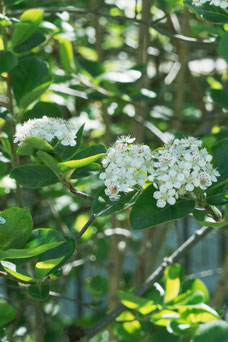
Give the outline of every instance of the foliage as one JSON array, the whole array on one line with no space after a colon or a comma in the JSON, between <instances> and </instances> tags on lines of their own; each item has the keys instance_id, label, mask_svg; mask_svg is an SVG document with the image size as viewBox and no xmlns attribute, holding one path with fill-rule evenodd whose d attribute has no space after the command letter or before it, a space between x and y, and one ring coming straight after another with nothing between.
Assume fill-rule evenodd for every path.
<instances>
[{"instance_id":1,"label":"foliage","mask_svg":"<svg viewBox=\"0 0 228 342\"><path fill-rule=\"evenodd\" d=\"M214 64L228 61L228 11L208 2L200 5L191 0L181 1L157 1L145 11L150 1L143 0L140 4L125 4L120 1L77 1L77 8L69 0L56 2L53 7L52 1L0 0L0 143L0 189L1 193L0 234L0 276L5 279L4 285L8 300L0 299L0 334L2 341L13 339L17 342L39 341L43 340L56 342L68 337L77 340L87 335L94 341L105 341L103 331L109 323L113 323L113 337L109 330L109 341L177 341L181 336L184 340L227 342L228 325L222 318L221 310L210 307L209 292L201 279L187 280L182 267L178 264L165 265L163 278L148 290L141 292L134 288L133 270L123 275L122 279L111 279L123 265L122 254L126 248L139 260L150 228L173 223L191 215L199 225L225 231L228 223L228 191L227 84L227 69L213 66L213 71L200 72L200 59L209 55ZM157 206L154 194L157 190L156 184L146 179L143 186L133 185L130 192L121 192L115 200L110 198L99 175L103 168L101 161L107 156L106 151L120 135L136 134L139 143L146 143L152 153L158 153L162 145L173 139L180 139L187 136L196 136L211 155L213 166L219 173L218 179L206 189L196 187L191 195L184 193L172 206L168 203L162 208ZM15 144L15 132L21 124L32 119L40 119L44 116L72 121L77 125L73 144L62 144L56 137L47 141L43 136L25 136L21 144ZM67 315L53 301L54 296L69 300L68 291L76 281L78 315ZM116 294L123 305L110 317L106 313L114 308ZM99 327L99 318L103 323L107 316L112 318L94 333L83 328ZM183 32L177 32L173 21L182 21ZM32 320L29 309L34 304L37 326ZM196 61L199 74L190 68ZM94 311L89 315L83 311L83 306ZM193 50L182 50L192 43ZM188 29L183 24L183 20L188 21ZM205 47L212 47L209 54ZM121 283L122 289L117 292Z\"/></svg>"}]
</instances>

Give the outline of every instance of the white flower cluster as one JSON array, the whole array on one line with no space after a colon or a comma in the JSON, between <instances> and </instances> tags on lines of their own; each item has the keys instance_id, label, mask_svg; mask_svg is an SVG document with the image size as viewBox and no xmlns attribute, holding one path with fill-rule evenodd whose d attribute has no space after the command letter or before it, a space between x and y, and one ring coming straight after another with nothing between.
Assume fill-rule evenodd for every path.
<instances>
[{"instance_id":1,"label":"white flower cluster","mask_svg":"<svg viewBox=\"0 0 228 342\"><path fill-rule=\"evenodd\" d=\"M153 196L157 201L156 203L159 208L163 208L167 204L174 205L179 197L190 194L191 196L195 188L206 190L212 183L217 181L217 177L220 176L219 172L213 168L212 162L212 157L202 145L201 141L191 137L183 139L176 139L172 142L151 153L149 146L132 144L135 139L128 137L122 137L109 149L103 162L104 171L100 175L100 179L104 180L106 194L111 200L115 200L119 198L119 192L129 192L134 187L138 186L143 187L147 181L151 181L156 189Z\"/></svg>"},{"instance_id":2,"label":"white flower cluster","mask_svg":"<svg viewBox=\"0 0 228 342\"><path fill-rule=\"evenodd\" d=\"M174 205L179 197L189 193L193 192L195 188L199 188L205 190L215 182L220 174L211 164L212 156L207 152L206 148L202 148L202 142L192 137L184 139L176 139L171 143L158 150L153 153L153 170L148 178L158 190L154 192L154 197L157 201L157 206L161 208L165 207L166 204Z\"/></svg>"},{"instance_id":3,"label":"white flower cluster","mask_svg":"<svg viewBox=\"0 0 228 342\"><path fill-rule=\"evenodd\" d=\"M105 170L100 175L100 179L104 180L104 183L106 187L105 192L108 197L112 200L117 200L119 197L119 192L128 192L132 190L132 187L138 186L143 187L146 181L147 172L152 172L152 155L151 151L149 147L145 145L141 145L131 144L136 138L124 137L120 137L116 142L107 152L105 159L103 159L102 163Z\"/></svg>"},{"instance_id":4,"label":"white flower cluster","mask_svg":"<svg viewBox=\"0 0 228 342\"><path fill-rule=\"evenodd\" d=\"M196 5L201 5L207 2L209 2L210 5L213 5L221 8L224 9L228 8L228 1L226 0L193 0L193 3Z\"/></svg>"},{"instance_id":5,"label":"white flower cluster","mask_svg":"<svg viewBox=\"0 0 228 342\"><path fill-rule=\"evenodd\" d=\"M66 145L74 146L76 145L75 136L78 128L76 124L72 122L59 118L55 118L44 116L39 119L31 119L23 123L16 126L16 130L14 142L21 145L24 140L29 137L39 137L49 142L50 142L56 137L61 143L63 145L68 146Z\"/></svg>"}]
</instances>

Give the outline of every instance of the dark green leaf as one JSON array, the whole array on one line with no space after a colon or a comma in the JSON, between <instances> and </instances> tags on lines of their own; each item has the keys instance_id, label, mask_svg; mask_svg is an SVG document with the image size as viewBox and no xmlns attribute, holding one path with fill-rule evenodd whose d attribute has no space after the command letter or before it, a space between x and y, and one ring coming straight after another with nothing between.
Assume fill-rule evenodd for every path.
<instances>
[{"instance_id":1,"label":"dark green leaf","mask_svg":"<svg viewBox=\"0 0 228 342\"><path fill-rule=\"evenodd\" d=\"M217 184L209 188L206 192L206 200L208 204L213 205L223 205L227 203L228 201L228 179L225 180L225 181L217 183Z\"/></svg>"},{"instance_id":2,"label":"dark green leaf","mask_svg":"<svg viewBox=\"0 0 228 342\"><path fill-rule=\"evenodd\" d=\"M224 321L220 320L215 320L204 324L200 326L194 335L191 340L191 342L228 342L228 323Z\"/></svg>"},{"instance_id":3,"label":"dark green leaf","mask_svg":"<svg viewBox=\"0 0 228 342\"><path fill-rule=\"evenodd\" d=\"M26 139L25 139L22 144L18 147L17 152L18 155L33 155L38 151L53 152L54 150L52 146L47 142L41 138L37 137L30 137Z\"/></svg>"},{"instance_id":4,"label":"dark green leaf","mask_svg":"<svg viewBox=\"0 0 228 342\"><path fill-rule=\"evenodd\" d=\"M175 320L168 322L167 327L168 332L169 332L172 334L179 336L186 335L184 336L188 335L188 336L193 334L196 330L198 328L198 324L193 324L195 323L188 324L187 322L183 322L180 318L180 320Z\"/></svg>"},{"instance_id":5,"label":"dark green leaf","mask_svg":"<svg viewBox=\"0 0 228 342\"><path fill-rule=\"evenodd\" d=\"M228 15L226 11L217 6L212 5L208 2L205 3L201 5L195 5L192 0L185 0L184 3L202 18L213 23L219 24L223 24L228 23Z\"/></svg>"},{"instance_id":6,"label":"dark green leaf","mask_svg":"<svg viewBox=\"0 0 228 342\"><path fill-rule=\"evenodd\" d=\"M15 319L17 313L15 309L4 300L2 299L0 299L0 326L3 326L9 323Z\"/></svg>"},{"instance_id":7,"label":"dark green leaf","mask_svg":"<svg viewBox=\"0 0 228 342\"><path fill-rule=\"evenodd\" d=\"M219 89L211 89L211 96L214 102L221 106L222 107L228 109L228 93L223 90ZM227 45L228 47L228 43L227 41Z\"/></svg>"},{"instance_id":8,"label":"dark green leaf","mask_svg":"<svg viewBox=\"0 0 228 342\"><path fill-rule=\"evenodd\" d=\"M45 102L41 101L37 103L36 103L34 107L26 112L25 113L23 117L23 121L28 121L26 120L37 118L41 118L44 116L51 117L55 117L62 118L62 113L60 109L55 103L51 102Z\"/></svg>"},{"instance_id":9,"label":"dark green leaf","mask_svg":"<svg viewBox=\"0 0 228 342\"><path fill-rule=\"evenodd\" d=\"M107 292L108 288L108 284L107 280L104 276L98 275L97 275L88 282L87 287L89 291L93 296L98 297L103 297Z\"/></svg>"},{"instance_id":10,"label":"dark green leaf","mask_svg":"<svg viewBox=\"0 0 228 342\"><path fill-rule=\"evenodd\" d=\"M156 200L154 199L153 195L156 189L151 185L140 195L132 209L130 216L130 222L133 229L142 229L151 227L156 226L162 223L173 221L183 217L189 214L193 209L196 203L192 200L183 198L178 200L175 205L171 205L167 204L165 208L158 208L156 204Z\"/></svg>"},{"instance_id":11,"label":"dark green leaf","mask_svg":"<svg viewBox=\"0 0 228 342\"><path fill-rule=\"evenodd\" d=\"M11 71L12 84L15 97L19 106L26 108L30 104L39 98L47 89L51 83L51 77L48 69L46 63L37 57L33 56L30 56L21 58L17 66Z\"/></svg>"},{"instance_id":12,"label":"dark green leaf","mask_svg":"<svg viewBox=\"0 0 228 342\"><path fill-rule=\"evenodd\" d=\"M19 184L25 187L33 189L40 188L57 183L59 180L57 177L48 167L41 165L25 164L27 165L22 165L15 168L11 171L10 177L15 179Z\"/></svg>"},{"instance_id":13,"label":"dark green leaf","mask_svg":"<svg viewBox=\"0 0 228 342\"><path fill-rule=\"evenodd\" d=\"M208 215L206 211L202 209L194 209L193 211L193 215L196 220L200 225L204 226L208 226L214 228L221 228L227 225L228 225L228 221L226 222L221 221L219 222L215 221L212 217Z\"/></svg>"},{"instance_id":14,"label":"dark green leaf","mask_svg":"<svg viewBox=\"0 0 228 342\"><path fill-rule=\"evenodd\" d=\"M11 52L10 51L2 50L0 52L0 73L7 72L11 70L17 65L18 61L17 57Z\"/></svg>"},{"instance_id":15,"label":"dark green leaf","mask_svg":"<svg viewBox=\"0 0 228 342\"><path fill-rule=\"evenodd\" d=\"M0 250L4 250L14 248L23 248L29 238L32 231L33 226L33 222L29 210L25 209L18 208L14 207L16 208L11 208L6 210L1 213L1 217L5 219L5 223L0 225Z\"/></svg>"},{"instance_id":16,"label":"dark green leaf","mask_svg":"<svg viewBox=\"0 0 228 342\"><path fill-rule=\"evenodd\" d=\"M199 291L204 294L204 303L208 304L209 302L210 296L208 291L206 287L203 282L199 279L186 279L188 280L184 280L184 281L182 284L182 291L185 292L189 290L195 291Z\"/></svg>"},{"instance_id":17,"label":"dark green leaf","mask_svg":"<svg viewBox=\"0 0 228 342\"><path fill-rule=\"evenodd\" d=\"M15 47L14 50L17 53L23 53L27 51L31 50L36 47L38 46L46 40L46 38L44 34L40 31L38 30L34 32L29 38L25 40L20 44Z\"/></svg>"},{"instance_id":18,"label":"dark green leaf","mask_svg":"<svg viewBox=\"0 0 228 342\"><path fill-rule=\"evenodd\" d=\"M135 190L128 193L127 194L123 193L121 194L119 199L115 201L111 201L109 197L105 194L105 187L102 187L96 194L93 201L92 205L92 209L93 213L97 216L106 216L122 210L126 209L134 204L139 194L139 191Z\"/></svg>"},{"instance_id":19,"label":"dark green leaf","mask_svg":"<svg viewBox=\"0 0 228 342\"><path fill-rule=\"evenodd\" d=\"M99 164L93 163L89 165L81 168L76 169L72 174L71 177L71 179L75 179L84 178L90 176L99 172L101 172L101 166Z\"/></svg>"},{"instance_id":20,"label":"dark green leaf","mask_svg":"<svg viewBox=\"0 0 228 342\"><path fill-rule=\"evenodd\" d=\"M106 153L106 147L102 144L95 144L83 149L78 153L73 156L74 160L84 159L85 158L99 154Z\"/></svg>"},{"instance_id":21,"label":"dark green leaf","mask_svg":"<svg viewBox=\"0 0 228 342\"><path fill-rule=\"evenodd\" d=\"M79 65L87 71L92 77L96 77L104 73L105 71L104 66L98 62L85 59L80 58L78 61Z\"/></svg>"},{"instance_id":22,"label":"dark green leaf","mask_svg":"<svg viewBox=\"0 0 228 342\"><path fill-rule=\"evenodd\" d=\"M228 138L225 138L212 147L212 151L214 158L214 166L217 168L221 175L219 178L219 181L222 181L227 179L228 177L228 152L227 154L228 146Z\"/></svg>"},{"instance_id":23,"label":"dark green leaf","mask_svg":"<svg viewBox=\"0 0 228 342\"><path fill-rule=\"evenodd\" d=\"M222 57L227 60L228 60L228 32L224 32L223 36L219 43L219 52ZM226 107L224 108L228 108L228 103L226 100Z\"/></svg>"},{"instance_id":24,"label":"dark green leaf","mask_svg":"<svg viewBox=\"0 0 228 342\"><path fill-rule=\"evenodd\" d=\"M42 284L40 285L29 286L28 288L28 292L31 297L37 300L42 301L48 298L49 294L49 285L47 284Z\"/></svg>"}]
</instances>

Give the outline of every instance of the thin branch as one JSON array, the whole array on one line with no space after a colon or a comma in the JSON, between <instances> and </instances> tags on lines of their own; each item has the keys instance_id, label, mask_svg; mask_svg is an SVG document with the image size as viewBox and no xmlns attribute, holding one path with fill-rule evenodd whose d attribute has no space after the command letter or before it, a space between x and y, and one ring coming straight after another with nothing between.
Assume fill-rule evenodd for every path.
<instances>
[{"instance_id":1,"label":"thin branch","mask_svg":"<svg viewBox=\"0 0 228 342\"><path fill-rule=\"evenodd\" d=\"M96 216L94 215L92 215L88 221L77 235L75 239L75 241L78 241L81 237L86 231L92 222L95 220Z\"/></svg>"},{"instance_id":2,"label":"thin branch","mask_svg":"<svg viewBox=\"0 0 228 342\"><path fill-rule=\"evenodd\" d=\"M37 285L37 283L35 282L24 281L16 278L4 272L0 271L0 277L10 280L12 280L12 281L26 285Z\"/></svg>"},{"instance_id":3,"label":"thin branch","mask_svg":"<svg viewBox=\"0 0 228 342\"><path fill-rule=\"evenodd\" d=\"M57 8L59 7L52 7L50 8L43 8L46 14L47 13L56 13L66 11L70 13L79 15L92 14L99 16L101 16L118 21L122 22L123 21L128 21L137 24L143 24L147 26L151 27L161 34L166 36L172 39L175 39L187 42L187 43L196 44L202 44L211 45L216 43L216 40L212 38L210 39L204 39L202 40L190 37L188 37L178 34L173 34L166 30L156 25L157 20L154 21L156 22L147 22L140 19L117 15L119 16L114 16L109 14L100 12L96 9L92 10L84 9L80 8L64 7ZM16 16L21 14L24 10L17 10L15 11L10 11L8 14L12 16Z\"/></svg>"},{"instance_id":4,"label":"thin branch","mask_svg":"<svg viewBox=\"0 0 228 342\"><path fill-rule=\"evenodd\" d=\"M138 287L134 293L135 295L140 296L147 292L153 285L157 281L163 276L164 272L168 265L178 261L186 253L200 241L209 233L213 230L213 228L207 227L203 227L198 230L185 242L168 258L165 258L162 263L150 276L142 285ZM105 317L91 328L87 330L86 335L90 337L95 335L102 330L120 315L126 308L124 305L120 304L112 311Z\"/></svg>"},{"instance_id":5,"label":"thin branch","mask_svg":"<svg viewBox=\"0 0 228 342\"><path fill-rule=\"evenodd\" d=\"M80 191L79 191L72 186L72 184L65 180L63 181L63 185L64 185L69 189L71 193L78 197L79 197L92 201L93 199L93 197L84 193Z\"/></svg>"}]
</instances>

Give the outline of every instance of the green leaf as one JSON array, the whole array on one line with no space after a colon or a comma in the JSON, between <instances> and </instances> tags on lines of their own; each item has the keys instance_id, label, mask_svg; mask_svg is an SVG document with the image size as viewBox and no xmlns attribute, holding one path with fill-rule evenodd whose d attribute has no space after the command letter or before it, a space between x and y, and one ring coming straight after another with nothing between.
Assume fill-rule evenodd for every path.
<instances>
[{"instance_id":1,"label":"green leaf","mask_svg":"<svg viewBox=\"0 0 228 342\"><path fill-rule=\"evenodd\" d=\"M89 59L84 59L80 58L78 61L78 64L89 73L92 77L96 77L104 73L105 71L105 69L103 65L95 61L87 60Z\"/></svg>"},{"instance_id":2,"label":"green leaf","mask_svg":"<svg viewBox=\"0 0 228 342\"><path fill-rule=\"evenodd\" d=\"M0 299L0 326L3 326L9 323L15 319L17 313L15 309L4 300L2 299Z\"/></svg>"},{"instance_id":3,"label":"green leaf","mask_svg":"<svg viewBox=\"0 0 228 342\"><path fill-rule=\"evenodd\" d=\"M20 18L20 22L19 22L15 24L15 28L12 37L12 44L13 48L14 48L23 42L31 36L36 30L43 19L43 10L34 9L30 9L23 13Z\"/></svg>"},{"instance_id":4,"label":"green leaf","mask_svg":"<svg viewBox=\"0 0 228 342\"><path fill-rule=\"evenodd\" d=\"M41 165L26 164L13 168L10 174L10 177L16 180L20 185L24 187L33 189L40 188L57 183L59 180L57 177L48 167Z\"/></svg>"},{"instance_id":5,"label":"green leaf","mask_svg":"<svg viewBox=\"0 0 228 342\"><path fill-rule=\"evenodd\" d=\"M0 50L0 73L7 72L11 70L17 65L18 61L17 57L11 52L6 50Z\"/></svg>"},{"instance_id":6,"label":"green leaf","mask_svg":"<svg viewBox=\"0 0 228 342\"><path fill-rule=\"evenodd\" d=\"M188 335L188 336L193 334L196 330L198 328L198 324L190 324L180 319L181 320L175 320L168 322L167 327L168 332L175 335L180 336L184 335L184 336Z\"/></svg>"},{"instance_id":7,"label":"green leaf","mask_svg":"<svg viewBox=\"0 0 228 342\"><path fill-rule=\"evenodd\" d=\"M28 289L28 294L33 298L39 301L42 301L47 299L49 295L49 285L47 284L41 284L39 285L29 286Z\"/></svg>"},{"instance_id":8,"label":"green leaf","mask_svg":"<svg viewBox=\"0 0 228 342\"><path fill-rule=\"evenodd\" d=\"M165 303L170 301L177 297L179 293L180 289L180 283L181 271L182 273L181 266L178 264L174 264L176 265L168 266L166 269L164 274L165 276Z\"/></svg>"},{"instance_id":9,"label":"green leaf","mask_svg":"<svg viewBox=\"0 0 228 342\"><path fill-rule=\"evenodd\" d=\"M99 172L101 172L101 167L100 165L96 163L93 163L89 165L81 168L79 168L74 171L71 176L71 179L75 179L84 178L90 176Z\"/></svg>"},{"instance_id":10,"label":"green leaf","mask_svg":"<svg viewBox=\"0 0 228 342\"><path fill-rule=\"evenodd\" d=\"M54 229L48 228L41 228L33 230L33 231L29 240L25 247L30 249L33 248L33 249L43 245L55 242L63 242L55 247L40 253L38 257L38 261L35 266L35 270L37 278L42 280L45 277L55 272L63 265L67 262L74 252L75 246L74 240L70 238L66 238L62 236L59 232Z\"/></svg>"},{"instance_id":11,"label":"green leaf","mask_svg":"<svg viewBox=\"0 0 228 342\"><path fill-rule=\"evenodd\" d=\"M228 323L224 321L220 320L215 320L217 321L212 321L204 324L200 326L194 335L191 340L191 342L219 342L228 342Z\"/></svg>"},{"instance_id":12,"label":"green leaf","mask_svg":"<svg viewBox=\"0 0 228 342\"><path fill-rule=\"evenodd\" d=\"M4 271L5 271L11 275L15 278L24 282L38 282L40 281L35 278L34 278L30 275L23 269L19 266L18 266L11 262L7 261L1 261L0 263Z\"/></svg>"},{"instance_id":13,"label":"green leaf","mask_svg":"<svg viewBox=\"0 0 228 342\"><path fill-rule=\"evenodd\" d=\"M203 323L211 321L220 319L220 318L217 312L213 309L207 305L202 303L203 304L193 305L183 305L177 306L176 304L175 308L181 316L182 317L180 318L185 320L189 323Z\"/></svg>"},{"instance_id":14,"label":"green leaf","mask_svg":"<svg viewBox=\"0 0 228 342\"><path fill-rule=\"evenodd\" d=\"M47 243L36 248L30 249L11 249L3 251L0 252L0 260L13 259L29 259L38 256L38 255L43 253L64 243L64 241L59 241L61 242L55 242Z\"/></svg>"},{"instance_id":15,"label":"green leaf","mask_svg":"<svg viewBox=\"0 0 228 342\"><path fill-rule=\"evenodd\" d=\"M119 291L118 291L117 295L121 300L122 304L126 306L128 308L132 310L135 310L139 312L143 315L146 315L153 311L157 308L157 305L151 300L139 297L127 292Z\"/></svg>"},{"instance_id":16,"label":"green leaf","mask_svg":"<svg viewBox=\"0 0 228 342\"><path fill-rule=\"evenodd\" d=\"M170 321L179 319L181 318L180 314L173 310L163 309L165 310L162 310L158 313L152 315L151 320L155 325L164 326L166 326Z\"/></svg>"},{"instance_id":17,"label":"green leaf","mask_svg":"<svg viewBox=\"0 0 228 342\"><path fill-rule=\"evenodd\" d=\"M29 210L25 209L18 208L14 207L16 208L11 208L6 210L1 213L1 217L5 219L5 223L0 225L0 251L13 248L23 248L29 238L32 231L33 223Z\"/></svg>"},{"instance_id":18,"label":"green leaf","mask_svg":"<svg viewBox=\"0 0 228 342\"><path fill-rule=\"evenodd\" d=\"M102 297L107 293L108 289L108 283L107 278L101 275L97 275L88 281L87 286L88 291L95 297Z\"/></svg>"},{"instance_id":19,"label":"green leaf","mask_svg":"<svg viewBox=\"0 0 228 342\"><path fill-rule=\"evenodd\" d=\"M74 160L58 163L59 170L62 172L68 177L73 173L73 171L77 169L88 165L96 161L105 155L102 153L100 154L99 154L78 160Z\"/></svg>"},{"instance_id":20,"label":"green leaf","mask_svg":"<svg viewBox=\"0 0 228 342\"><path fill-rule=\"evenodd\" d=\"M219 43L219 52L222 57L227 60L228 60L228 32L224 32L223 36ZM228 104L226 100L226 107L224 108L228 108Z\"/></svg>"},{"instance_id":21,"label":"green leaf","mask_svg":"<svg viewBox=\"0 0 228 342\"><path fill-rule=\"evenodd\" d=\"M37 118L35 119L41 118L44 116L57 118L62 118L62 113L60 109L56 104L52 102L47 102L41 101L37 103L36 103L34 107L31 109L25 112L23 116L23 122L27 120Z\"/></svg>"},{"instance_id":22,"label":"green leaf","mask_svg":"<svg viewBox=\"0 0 228 342\"><path fill-rule=\"evenodd\" d=\"M211 92L211 96L213 100L213 101L222 107L228 109L228 93L221 89L211 89L210 94ZM228 42L227 43L228 45Z\"/></svg>"},{"instance_id":23,"label":"green leaf","mask_svg":"<svg viewBox=\"0 0 228 342\"><path fill-rule=\"evenodd\" d=\"M182 284L182 291L185 292L189 290L195 291L199 291L204 294L204 303L208 304L209 302L210 296L206 286L204 284L200 279L186 279L188 280L184 280L184 281Z\"/></svg>"},{"instance_id":24,"label":"green leaf","mask_svg":"<svg viewBox=\"0 0 228 342\"><path fill-rule=\"evenodd\" d=\"M215 221L212 217L207 214L206 210L202 209L194 209L193 211L193 215L195 219L200 225L204 226L208 226L214 228L221 228L227 225L228 225L228 221L226 222L221 221L219 222Z\"/></svg>"},{"instance_id":25,"label":"green leaf","mask_svg":"<svg viewBox=\"0 0 228 342\"><path fill-rule=\"evenodd\" d=\"M73 156L74 160L84 159L85 158L99 154L104 153L106 153L106 147L102 144L95 144L83 149L79 152Z\"/></svg>"},{"instance_id":26,"label":"green leaf","mask_svg":"<svg viewBox=\"0 0 228 342\"><path fill-rule=\"evenodd\" d=\"M139 197L136 202L132 209L130 216L130 223L133 229L142 229L151 227L156 226L162 223L173 221L183 217L189 214L193 209L196 203L192 200L185 198L177 200L176 204L172 206L168 204L163 208L157 208L156 201L153 197L153 195L156 190L152 185L148 186Z\"/></svg>"},{"instance_id":27,"label":"green leaf","mask_svg":"<svg viewBox=\"0 0 228 342\"><path fill-rule=\"evenodd\" d=\"M73 73L71 72L75 69L74 60L74 56L72 44L70 40L66 38L59 36L57 39L59 43L59 51L60 59L64 69L69 73Z\"/></svg>"},{"instance_id":28,"label":"green leaf","mask_svg":"<svg viewBox=\"0 0 228 342\"><path fill-rule=\"evenodd\" d=\"M206 202L211 205L223 205L227 203L228 201L228 179L225 180L225 181L217 183L217 184L209 188L206 192Z\"/></svg>"},{"instance_id":29,"label":"green leaf","mask_svg":"<svg viewBox=\"0 0 228 342\"><path fill-rule=\"evenodd\" d=\"M52 79L46 64L45 62L37 57L33 56L28 56L20 59L18 65L13 69L11 73L12 83L14 94L17 102L19 106L25 109L30 104L39 98L47 89L51 83Z\"/></svg>"},{"instance_id":30,"label":"green leaf","mask_svg":"<svg viewBox=\"0 0 228 342\"><path fill-rule=\"evenodd\" d=\"M176 298L172 300L170 304L173 305L194 305L199 304L204 302L204 294L203 292L199 290L193 291L189 289L184 293L176 297Z\"/></svg>"},{"instance_id":31,"label":"green leaf","mask_svg":"<svg viewBox=\"0 0 228 342\"><path fill-rule=\"evenodd\" d=\"M38 151L36 154L39 158L46 166L50 168L57 177L60 176L60 170L59 172L58 162L54 157L47 153L43 151Z\"/></svg>"},{"instance_id":32,"label":"green leaf","mask_svg":"<svg viewBox=\"0 0 228 342\"><path fill-rule=\"evenodd\" d=\"M77 132L76 135L75 142L76 140L76 145L74 146L65 146L61 144L58 144L55 148L56 153L59 154L62 160L65 161L72 159L79 149L82 138L84 126L86 124L83 124Z\"/></svg>"},{"instance_id":33,"label":"green leaf","mask_svg":"<svg viewBox=\"0 0 228 342\"><path fill-rule=\"evenodd\" d=\"M228 138L224 138L214 145L213 145L211 149L213 154L214 160L214 167L220 172L221 176L219 178L218 176L219 182L220 182L227 179L228 177L228 154L226 153L228 146Z\"/></svg>"},{"instance_id":34,"label":"green leaf","mask_svg":"<svg viewBox=\"0 0 228 342\"><path fill-rule=\"evenodd\" d=\"M120 194L120 196L118 200L114 201L110 200L110 199L105 193L105 187L101 187L95 195L92 205L92 210L95 216L106 216L122 210L126 209L134 204L139 194L139 191L135 190L130 192L126 194L124 193Z\"/></svg>"},{"instance_id":35,"label":"green leaf","mask_svg":"<svg viewBox=\"0 0 228 342\"><path fill-rule=\"evenodd\" d=\"M39 30L36 30L30 37L25 40L20 44L15 47L14 50L17 53L23 53L33 49L34 48L38 46L46 40L46 38L44 34Z\"/></svg>"},{"instance_id":36,"label":"green leaf","mask_svg":"<svg viewBox=\"0 0 228 342\"><path fill-rule=\"evenodd\" d=\"M54 148L47 142L41 138L37 137L30 137L26 139L25 139L22 144L18 147L17 152L18 155L35 155L37 151L53 152L54 150Z\"/></svg>"},{"instance_id":37,"label":"green leaf","mask_svg":"<svg viewBox=\"0 0 228 342\"><path fill-rule=\"evenodd\" d=\"M214 158L214 164L215 168L217 168L221 175L219 178L219 181L222 181L227 179L228 177L228 155L227 151L228 147L228 138L226 138L220 141L212 147L212 151Z\"/></svg>"},{"instance_id":38,"label":"green leaf","mask_svg":"<svg viewBox=\"0 0 228 342\"><path fill-rule=\"evenodd\" d=\"M214 6L207 2L201 5L195 5L192 0L185 0L184 3L186 5L201 17L206 20L213 23L219 24L223 24L228 23L228 15L226 11L217 6Z\"/></svg>"}]
</instances>

